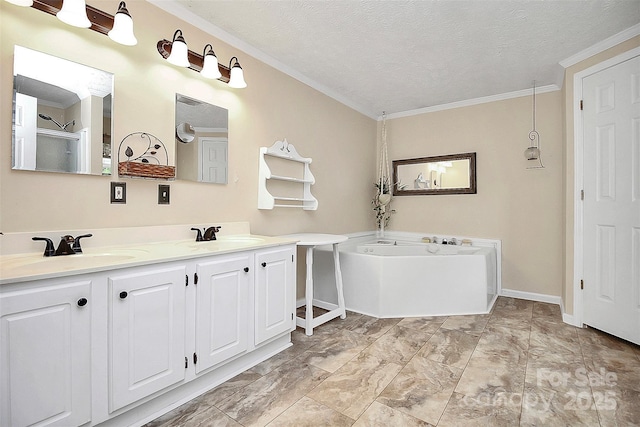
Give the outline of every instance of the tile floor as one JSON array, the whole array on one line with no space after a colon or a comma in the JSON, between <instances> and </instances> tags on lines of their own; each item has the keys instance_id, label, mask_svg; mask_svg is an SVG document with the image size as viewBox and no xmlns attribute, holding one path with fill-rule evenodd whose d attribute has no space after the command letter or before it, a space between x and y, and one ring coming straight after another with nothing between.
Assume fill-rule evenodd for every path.
<instances>
[{"instance_id":1,"label":"tile floor","mask_svg":"<svg viewBox=\"0 0 640 427\"><path fill-rule=\"evenodd\" d=\"M591 329L579 329L563 323L558 305L499 297L491 314L484 315L393 319L378 319L350 312L345 320L336 319L316 329L313 336L307 337L299 327L294 333L292 347L150 423L145 427L250 426L456 426L621 426L640 425L640 347Z\"/></svg>"}]
</instances>

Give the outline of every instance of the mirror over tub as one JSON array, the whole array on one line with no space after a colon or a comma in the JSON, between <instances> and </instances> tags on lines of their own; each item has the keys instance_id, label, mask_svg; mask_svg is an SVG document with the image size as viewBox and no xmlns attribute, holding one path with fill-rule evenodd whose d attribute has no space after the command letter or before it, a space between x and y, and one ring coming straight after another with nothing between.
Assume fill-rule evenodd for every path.
<instances>
[{"instance_id":1,"label":"mirror over tub","mask_svg":"<svg viewBox=\"0 0 640 427\"><path fill-rule=\"evenodd\" d=\"M406 159L393 161L393 196L418 195L455 194L477 194L476 173L476 152L468 153Z\"/></svg>"},{"instance_id":2,"label":"mirror over tub","mask_svg":"<svg viewBox=\"0 0 640 427\"><path fill-rule=\"evenodd\" d=\"M112 130L113 74L19 46L15 46L14 57L13 121L12 126L12 168L18 170L57 172L98 175L111 175L111 140Z\"/></svg>"}]
</instances>

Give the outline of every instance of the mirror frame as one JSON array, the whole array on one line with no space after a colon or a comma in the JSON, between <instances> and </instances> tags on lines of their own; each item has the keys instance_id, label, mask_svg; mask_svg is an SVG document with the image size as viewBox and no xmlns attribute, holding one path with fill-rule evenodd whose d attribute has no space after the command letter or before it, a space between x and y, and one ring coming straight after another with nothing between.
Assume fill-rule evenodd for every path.
<instances>
[{"instance_id":1,"label":"mirror frame","mask_svg":"<svg viewBox=\"0 0 640 427\"><path fill-rule=\"evenodd\" d=\"M476 167L476 152L466 153L426 157L409 159L393 160L393 196L399 196L453 194L477 194ZM469 160L469 169L470 183L469 187L464 188L424 189L401 190L397 188L398 178L398 167L404 165L411 165L416 164L449 161L455 161L457 160Z\"/></svg>"}]
</instances>

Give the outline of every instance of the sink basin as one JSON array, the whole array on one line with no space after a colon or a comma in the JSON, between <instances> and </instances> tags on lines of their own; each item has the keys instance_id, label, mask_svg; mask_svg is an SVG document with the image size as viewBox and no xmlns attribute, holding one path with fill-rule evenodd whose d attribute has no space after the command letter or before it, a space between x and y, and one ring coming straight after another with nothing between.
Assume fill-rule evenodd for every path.
<instances>
[{"instance_id":1,"label":"sink basin","mask_svg":"<svg viewBox=\"0 0 640 427\"><path fill-rule=\"evenodd\" d=\"M241 247L247 245L256 244L264 242L263 238L251 236L229 236L227 237L221 237L216 240L196 242L197 241L187 241L178 243L177 245L193 249L216 250L220 250L231 249L239 246Z\"/></svg>"},{"instance_id":2,"label":"sink basin","mask_svg":"<svg viewBox=\"0 0 640 427\"><path fill-rule=\"evenodd\" d=\"M259 243L264 242L264 239L259 237L249 236L229 236L225 237L221 237L219 240L220 242L239 243Z\"/></svg>"},{"instance_id":3,"label":"sink basin","mask_svg":"<svg viewBox=\"0 0 640 427\"><path fill-rule=\"evenodd\" d=\"M33 257L25 257L3 260L2 265L2 269L12 269L20 267L32 267L37 268L41 265L56 265L56 266L88 264L95 261L102 262L116 262L123 261L135 258L135 255L129 254L103 253L97 254L79 254L75 255L37 258Z\"/></svg>"}]
</instances>

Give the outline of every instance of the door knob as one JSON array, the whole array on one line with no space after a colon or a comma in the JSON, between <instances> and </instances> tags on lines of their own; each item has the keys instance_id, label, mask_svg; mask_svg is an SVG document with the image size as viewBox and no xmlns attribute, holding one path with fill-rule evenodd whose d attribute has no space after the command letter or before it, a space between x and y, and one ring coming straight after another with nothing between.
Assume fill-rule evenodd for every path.
<instances>
[{"instance_id":1,"label":"door knob","mask_svg":"<svg viewBox=\"0 0 640 427\"><path fill-rule=\"evenodd\" d=\"M245 267L244 270L244 272L249 272L249 267Z\"/></svg>"},{"instance_id":2,"label":"door knob","mask_svg":"<svg viewBox=\"0 0 640 427\"><path fill-rule=\"evenodd\" d=\"M88 302L89 301L85 298L81 298L77 301L77 305L80 307L81 307L85 306Z\"/></svg>"},{"instance_id":3,"label":"door knob","mask_svg":"<svg viewBox=\"0 0 640 427\"><path fill-rule=\"evenodd\" d=\"M261 263L262 267L266 267L267 263L265 262L263 262Z\"/></svg>"},{"instance_id":4,"label":"door knob","mask_svg":"<svg viewBox=\"0 0 640 427\"><path fill-rule=\"evenodd\" d=\"M127 298L128 294L126 291L121 291L123 292L120 292L119 296L122 300L123 299Z\"/></svg>"}]
</instances>

